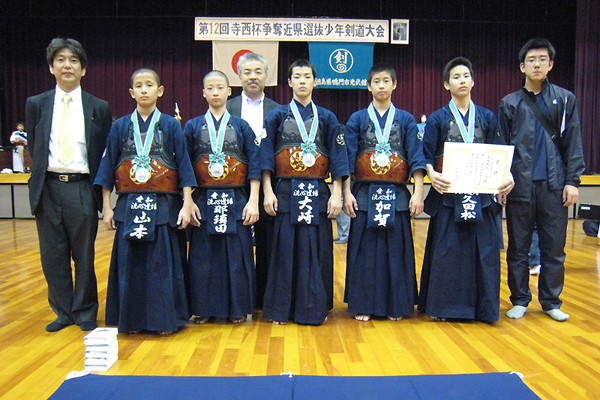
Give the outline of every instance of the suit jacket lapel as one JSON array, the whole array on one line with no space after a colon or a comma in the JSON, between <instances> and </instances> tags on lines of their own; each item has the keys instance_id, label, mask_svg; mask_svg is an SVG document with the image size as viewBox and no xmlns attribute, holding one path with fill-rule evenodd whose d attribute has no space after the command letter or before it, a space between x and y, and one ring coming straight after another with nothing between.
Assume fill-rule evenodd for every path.
<instances>
[{"instance_id":1,"label":"suit jacket lapel","mask_svg":"<svg viewBox=\"0 0 600 400\"><path fill-rule=\"evenodd\" d=\"M234 104L235 109L238 114L236 115L239 116L241 119L242 111L242 96L240 95L235 99L233 99L237 101Z\"/></svg>"},{"instance_id":2,"label":"suit jacket lapel","mask_svg":"<svg viewBox=\"0 0 600 400\"><path fill-rule=\"evenodd\" d=\"M42 148L45 149L45 158L47 164L47 160L49 153L49 142L52 126L53 113L55 94L55 90L51 90L46 92L46 96L42 99L40 106L40 116L39 123L42 130L43 144Z\"/></svg>"}]
</instances>

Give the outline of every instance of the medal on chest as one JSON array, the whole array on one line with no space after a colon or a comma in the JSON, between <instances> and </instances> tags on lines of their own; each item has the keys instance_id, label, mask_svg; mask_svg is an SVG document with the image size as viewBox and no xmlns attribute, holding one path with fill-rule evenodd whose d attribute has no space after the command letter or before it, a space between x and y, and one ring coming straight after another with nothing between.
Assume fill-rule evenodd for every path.
<instances>
[{"instance_id":1,"label":"medal on chest","mask_svg":"<svg viewBox=\"0 0 600 400\"><path fill-rule=\"evenodd\" d=\"M388 155L384 153L379 153L381 154L376 155L375 160L376 164L380 167L385 167L389 165L390 160Z\"/></svg>"},{"instance_id":2,"label":"medal on chest","mask_svg":"<svg viewBox=\"0 0 600 400\"><path fill-rule=\"evenodd\" d=\"M205 116L205 118L207 124L212 152L209 156L209 166L208 164L209 173L214 179L219 180L224 179L227 175L229 171L223 150L223 146L225 135L225 133L230 117L228 110L223 114L218 131L215 127L212 114L208 110Z\"/></svg>"},{"instance_id":3,"label":"medal on chest","mask_svg":"<svg viewBox=\"0 0 600 400\"><path fill-rule=\"evenodd\" d=\"M136 155L132 162L132 167L130 171L130 176L133 182L137 184L143 184L149 181L152 176L152 168L150 164L151 160L149 156L150 151L154 137L155 127L160 118L160 111L155 109L150 122L146 136L144 141L142 142L141 134L138 121L137 111L134 111L131 116L131 120L133 125L133 129L134 141L136 149Z\"/></svg>"},{"instance_id":4,"label":"medal on chest","mask_svg":"<svg viewBox=\"0 0 600 400\"><path fill-rule=\"evenodd\" d=\"M150 179L151 175L151 173L145 168L138 168L135 172L135 180L140 183L145 183Z\"/></svg>"},{"instance_id":5,"label":"medal on chest","mask_svg":"<svg viewBox=\"0 0 600 400\"><path fill-rule=\"evenodd\" d=\"M300 161L304 166L309 168L314 166L316 162L316 158L317 154L315 140L318 127L318 112L315 105L312 101L311 103L313 114L313 120L311 124L310 132L307 132L303 119L294 100L292 100L290 104L291 109L302 139L301 150L300 154L296 158L301 158L295 162Z\"/></svg>"},{"instance_id":6,"label":"medal on chest","mask_svg":"<svg viewBox=\"0 0 600 400\"><path fill-rule=\"evenodd\" d=\"M302 156L302 160L303 164L307 166L307 167L311 167L315 165L316 159L314 155L309 153L307 153Z\"/></svg>"},{"instance_id":7,"label":"medal on chest","mask_svg":"<svg viewBox=\"0 0 600 400\"><path fill-rule=\"evenodd\" d=\"M388 115L385 123L383 131L382 131L372 103L368 106L368 114L374 126L377 140L375 156L374 160L378 170L388 167L387 169L389 170L391 152L391 148L389 144L389 139L391 128L395 115L395 108L392 103L388 111Z\"/></svg>"}]
</instances>

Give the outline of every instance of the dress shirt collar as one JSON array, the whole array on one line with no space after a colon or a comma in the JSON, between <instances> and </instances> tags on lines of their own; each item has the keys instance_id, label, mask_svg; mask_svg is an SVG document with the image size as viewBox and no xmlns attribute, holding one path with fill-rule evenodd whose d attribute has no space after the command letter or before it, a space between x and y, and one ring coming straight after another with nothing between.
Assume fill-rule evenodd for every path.
<instances>
[{"instance_id":1,"label":"dress shirt collar","mask_svg":"<svg viewBox=\"0 0 600 400\"><path fill-rule=\"evenodd\" d=\"M262 95L259 100L254 101L251 99L242 91L242 95L243 103L257 106L261 104L264 100L265 96L264 91Z\"/></svg>"},{"instance_id":2,"label":"dress shirt collar","mask_svg":"<svg viewBox=\"0 0 600 400\"><path fill-rule=\"evenodd\" d=\"M68 92L74 102L81 103L82 93L81 85L77 87L77 88L70 92ZM63 98L65 94L68 94L57 85L56 87L55 94L55 103L62 103Z\"/></svg>"}]
</instances>

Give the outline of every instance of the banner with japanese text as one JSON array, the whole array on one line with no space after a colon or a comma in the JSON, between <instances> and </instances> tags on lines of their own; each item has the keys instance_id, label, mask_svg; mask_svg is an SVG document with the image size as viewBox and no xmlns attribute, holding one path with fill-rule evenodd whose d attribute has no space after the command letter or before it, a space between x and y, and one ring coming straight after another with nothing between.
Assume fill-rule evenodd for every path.
<instances>
[{"instance_id":1,"label":"banner with japanese text","mask_svg":"<svg viewBox=\"0 0 600 400\"><path fill-rule=\"evenodd\" d=\"M195 41L299 41L311 42L315 41L330 42L342 42L389 43L390 37L389 20L336 19L332 18L259 18L249 17L239 18L217 17L195 17Z\"/></svg>"},{"instance_id":2,"label":"banner with japanese text","mask_svg":"<svg viewBox=\"0 0 600 400\"><path fill-rule=\"evenodd\" d=\"M309 45L309 53L310 61L315 65L317 72L317 88L335 88L342 89L367 88L367 79L368 73L373 63L373 57L374 43L331 43L311 42Z\"/></svg>"}]
</instances>

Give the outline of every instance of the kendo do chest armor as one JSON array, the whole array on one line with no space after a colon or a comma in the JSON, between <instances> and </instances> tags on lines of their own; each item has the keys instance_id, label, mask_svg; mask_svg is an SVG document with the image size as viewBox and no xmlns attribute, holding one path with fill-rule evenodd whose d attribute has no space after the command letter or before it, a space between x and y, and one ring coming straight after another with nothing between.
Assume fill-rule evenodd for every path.
<instances>
[{"instance_id":1,"label":"kendo do chest armor","mask_svg":"<svg viewBox=\"0 0 600 400\"><path fill-rule=\"evenodd\" d=\"M295 119L292 114L288 114L283 122L281 132L277 137L275 148L275 176L278 178L326 178L329 171L329 152L324 143L322 133L321 126L319 125L314 142L316 146L315 162L313 166L309 167L303 163L301 146L303 141ZM309 132L312 124L313 118L304 122L307 132Z\"/></svg>"},{"instance_id":2,"label":"kendo do chest armor","mask_svg":"<svg viewBox=\"0 0 600 400\"><path fill-rule=\"evenodd\" d=\"M370 120L367 130L364 137L359 144L355 169L355 179L358 181L378 181L407 182L409 179L409 167L406 152L402 145L402 140L399 126L397 120L393 121L388 142L390 146L390 154L388 164L384 166L380 166L376 160L376 146L378 143L373 122Z\"/></svg>"},{"instance_id":3,"label":"kendo do chest armor","mask_svg":"<svg viewBox=\"0 0 600 400\"><path fill-rule=\"evenodd\" d=\"M115 186L117 194L130 192L149 193L179 193L179 182L176 162L171 159L171 155L165 153L163 143L163 133L160 127L160 121L156 126L153 140L149 155L151 171L149 180L145 182L139 182L135 176L135 166L133 161L137 154L134 140L132 123L130 122L128 126L128 131L127 138L121 142L121 154L115 172Z\"/></svg>"},{"instance_id":4,"label":"kendo do chest armor","mask_svg":"<svg viewBox=\"0 0 600 400\"><path fill-rule=\"evenodd\" d=\"M192 158L192 162L195 174L199 187L208 186L217 186L240 187L247 184L248 159L238 145L238 136L236 130L229 122L226 128L222 151L225 156L224 161L223 172L220 176L216 176L211 173L209 166L210 161L209 157L212 153L209 131L205 122L195 140Z\"/></svg>"}]
</instances>

